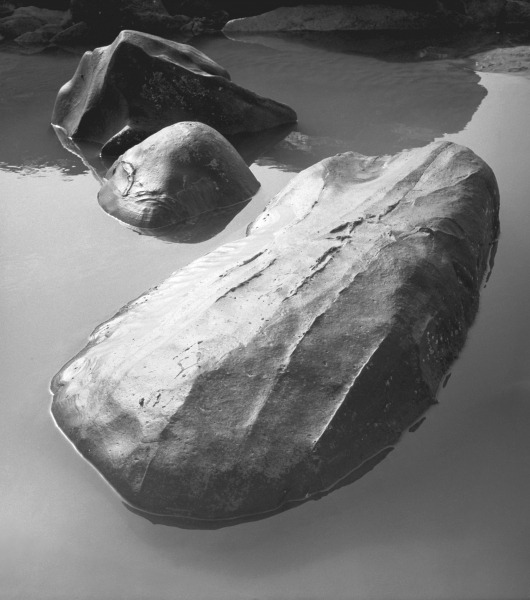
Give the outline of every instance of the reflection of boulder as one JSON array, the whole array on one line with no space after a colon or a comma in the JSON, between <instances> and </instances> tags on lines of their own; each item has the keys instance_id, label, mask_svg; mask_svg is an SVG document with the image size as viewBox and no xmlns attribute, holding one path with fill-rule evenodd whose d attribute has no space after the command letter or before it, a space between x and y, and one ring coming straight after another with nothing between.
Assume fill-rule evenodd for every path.
<instances>
[{"instance_id":1,"label":"reflection of boulder","mask_svg":"<svg viewBox=\"0 0 530 600\"><path fill-rule=\"evenodd\" d=\"M448 61L424 62L414 59L415 49L398 62L392 50L392 63L387 60L388 52L380 53L374 39L379 40L381 35L334 35L316 33L311 35L260 35L256 44L254 36L245 36L242 41L226 40L198 40L199 48L226 66L246 84L260 86L249 74L254 63L270 65L265 87L255 89L259 93L269 93L297 109L299 130L308 136L334 138L348 142L347 148L368 155L397 152L401 149L422 146L446 134L461 131L467 124L486 95L486 90L480 83L480 77L469 68L469 61ZM242 68L237 67L237 56L244 56ZM326 154L318 156L317 160L336 152L333 148ZM266 154L274 162L275 149ZM315 64L315 69L308 69L306 64Z\"/></svg>"},{"instance_id":2,"label":"reflection of boulder","mask_svg":"<svg viewBox=\"0 0 530 600\"><path fill-rule=\"evenodd\" d=\"M58 425L131 505L158 520L164 514L181 526L214 528L267 516L320 496L359 477L384 457L404 432L433 404L439 383L461 348L477 308L478 294L498 227L498 191L492 171L468 149L446 142L392 156L368 157L350 152L327 159L296 176L249 228L247 238L225 245L173 275L163 284L134 301L94 332L87 347L53 379L53 413Z\"/></svg>"},{"instance_id":3,"label":"reflection of boulder","mask_svg":"<svg viewBox=\"0 0 530 600\"><path fill-rule=\"evenodd\" d=\"M132 31L123 31L112 45L85 53L73 78L61 88L56 102L52 119L53 124L62 127L69 137L103 143L126 127L151 134L172 123L191 120L204 122L224 135L258 131L295 121L297 115L287 106L259 96L232 83L227 72L199 51L189 46Z\"/></svg>"},{"instance_id":4,"label":"reflection of boulder","mask_svg":"<svg viewBox=\"0 0 530 600\"><path fill-rule=\"evenodd\" d=\"M257 158L256 163L262 166L272 166L284 170L298 172L330 155L351 150L352 146L351 142L327 137L310 136L298 131L293 131L261 156Z\"/></svg>"},{"instance_id":5,"label":"reflection of boulder","mask_svg":"<svg viewBox=\"0 0 530 600\"><path fill-rule=\"evenodd\" d=\"M243 202L253 196L259 187L259 183L238 153L221 135L209 126L195 122L181 122L165 128L131 148L116 161L107 174L108 178L98 194L99 203L105 211L132 226L151 229L176 224L208 212Z\"/></svg>"}]
</instances>

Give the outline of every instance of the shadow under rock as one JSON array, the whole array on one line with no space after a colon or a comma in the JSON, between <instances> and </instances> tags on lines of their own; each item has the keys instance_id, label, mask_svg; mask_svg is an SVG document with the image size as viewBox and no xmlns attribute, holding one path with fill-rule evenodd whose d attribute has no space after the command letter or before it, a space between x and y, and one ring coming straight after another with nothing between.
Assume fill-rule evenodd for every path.
<instances>
[{"instance_id":1,"label":"shadow under rock","mask_svg":"<svg viewBox=\"0 0 530 600\"><path fill-rule=\"evenodd\" d=\"M172 225L165 227L148 229L133 227L123 223L127 227L139 234L158 238L162 241L172 243L177 243L192 244L204 242L214 237L224 230L244 207L251 201L247 200L228 207L207 212L177 224Z\"/></svg>"}]
</instances>

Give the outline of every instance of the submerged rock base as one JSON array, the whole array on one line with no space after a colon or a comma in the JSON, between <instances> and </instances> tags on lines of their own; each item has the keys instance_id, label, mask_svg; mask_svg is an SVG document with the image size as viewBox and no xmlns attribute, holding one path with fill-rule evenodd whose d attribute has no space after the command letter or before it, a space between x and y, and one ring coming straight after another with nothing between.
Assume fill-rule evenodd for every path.
<instances>
[{"instance_id":1,"label":"submerged rock base","mask_svg":"<svg viewBox=\"0 0 530 600\"><path fill-rule=\"evenodd\" d=\"M438 386L463 345L478 305L478 295L498 229L498 190L493 173L485 163L466 148L449 143L438 143L392 156L368 157L349 152L324 160L296 176L249 228L247 237L224 246L171 276L166 282L131 303L93 333L87 346L52 381L54 417L61 429L132 507L159 521L167 518L184 527L215 528L264 517L320 496L361 476L389 452L403 433L434 403Z\"/></svg>"}]
</instances>

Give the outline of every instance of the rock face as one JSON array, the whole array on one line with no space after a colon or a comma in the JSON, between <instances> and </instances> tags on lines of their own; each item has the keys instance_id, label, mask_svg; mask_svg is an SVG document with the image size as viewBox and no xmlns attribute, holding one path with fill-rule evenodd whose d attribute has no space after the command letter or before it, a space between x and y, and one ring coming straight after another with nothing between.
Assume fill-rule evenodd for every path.
<instances>
[{"instance_id":1,"label":"rock face","mask_svg":"<svg viewBox=\"0 0 530 600\"><path fill-rule=\"evenodd\" d=\"M69 137L103 144L124 128L140 132L145 137L173 123L183 121L201 121L225 135L259 131L297 120L295 112L285 105L259 96L232 83L226 70L192 47L134 31L122 31L112 45L85 53L73 78L61 88L56 101L51 124L61 127ZM121 151L127 149L121 145Z\"/></svg>"},{"instance_id":2,"label":"rock face","mask_svg":"<svg viewBox=\"0 0 530 600\"><path fill-rule=\"evenodd\" d=\"M505 5L505 0L387 0L382 2L362 0L351 0L327 5L317 1L300 2L293 0L276 1L272 0L264 0L260 4L262 10L257 10L257 5L252 2L252 9L242 11L244 15L256 15L249 18L236 19L227 23L223 31L229 32L302 31L357 30L409 30L431 28L446 28L468 26L491 28L495 27ZM226 8L230 13L230 4Z\"/></svg>"},{"instance_id":3,"label":"rock face","mask_svg":"<svg viewBox=\"0 0 530 600\"><path fill-rule=\"evenodd\" d=\"M530 26L530 0L508 0L506 4L505 19L505 24L508 26L514 26L521 25Z\"/></svg>"},{"instance_id":4,"label":"rock face","mask_svg":"<svg viewBox=\"0 0 530 600\"><path fill-rule=\"evenodd\" d=\"M383 458L406 430L433 404L439 383L461 348L477 308L478 294L498 228L498 189L491 169L469 150L446 142L392 156L368 157L349 152L326 159L296 176L249 228L246 238L222 247L178 272L157 288L129 304L92 334L88 345L52 380L54 418L63 431L130 504L156 519L165 515L181 526L213 528L264 517L318 497L361 476Z\"/></svg>"},{"instance_id":5,"label":"rock face","mask_svg":"<svg viewBox=\"0 0 530 600\"><path fill-rule=\"evenodd\" d=\"M378 5L346 6L323 5L303 5L292 7L281 7L261 15L233 20L228 22L222 30L227 33L242 32L330 31L369 30L395 30L424 29L434 25L436 20L433 16L423 12L415 11L407 11L395 8Z\"/></svg>"},{"instance_id":6,"label":"rock face","mask_svg":"<svg viewBox=\"0 0 530 600\"><path fill-rule=\"evenodd\" d=\"M157 228L181 222L219 208L225 208L248 199L259 189L259 183L241 157L225 138L209 126L195 122L181 122L163 129L127 151L114 164L109 171L107 180L98 194L98 200L103 209L124 222L139 228Z\"/></svg>"},{"instance_id":7,"label":"rock face","mask_svg":"<svg viewBox=\"0 0 530 600\"><path fill-rule=\"evenodd\" d=\"M159 35L171 35L177 33L187 20L179 17L174 17L169 14L161 0L71 0L71 7L73 23L84 22L96 36L99 29L100 37L113 39L122 29L136 29L148 33Z\"/></svg>"},{"instance_id":8,"label":"rock face","mask_svg":"<svg viewBox=\"0 0 530 600\"><path fill-rule=\"evenodd\" d=\"M59 26L65 18L65 12L30 6L28 7L21 7L13 11L11 15L5 17L0 19L0 34L7 39L15 39L27 33L33 32L42 28L48 25Z\"/></svg>"},{"instance_id":9,"label":"rock face","mask_svg":"<svg viewBox=\"0 0 530 600\"><path fill-rule=\"evenodd\" d=\"M392 14L388 9L396 9L409 12L418 12L436 16L436 25L463 24L468 24L477 26L494 27L504 7L507 0L368 0L346 0L332 3L340 10L345 7L349 9L370 6L372 10L379 11L383 14ZM242 17L253 16L272 11L278 8L317 4L323 5L322 0L306 0L302 3L298 0L256 0L252 2L245 2L241 0L225 0L222 5L232 17Z\"/></svg>"}]
</instances>

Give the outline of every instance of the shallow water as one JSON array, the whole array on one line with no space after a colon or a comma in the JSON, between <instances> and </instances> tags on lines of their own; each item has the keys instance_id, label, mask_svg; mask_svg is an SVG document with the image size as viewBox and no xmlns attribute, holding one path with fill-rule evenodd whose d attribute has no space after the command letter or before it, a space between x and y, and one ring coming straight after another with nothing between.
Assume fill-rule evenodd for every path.
<instances>
[{"instance_id":1,"label":"shallow water","mask_svg":"<svg viewBox=\"0 0 530 600\"><path fill-rule=\"evenodd\" d=\"M79 159L62 149L48 123L56 91L75 69L77 56L0 54L0 182L2 213L0 242L2 366L2 461L0 576L2 598L156 599L405 598L527 598L530 588L530 520L527 507L530 502L530 373L528 279L530 204L530 80L515 76L473 73L464 62L399 62L355 54L348 45L293 43L275 39L253 44L216 39L198 40L199 47L230 70L234 81L295 107L301 116L295 143L270 148L252 169L263 185L260 192L217 237L195 244L169 243L132 232L102 212L95 199L99 184ZM501 238L492 276L482 296L479 315L439 403L416 433L405 436L398 448L368 476L324 498L267 520L217 531L189 531L154 525L124 509L118 497L55 428L50 416L48 386L51 376L82 347L91 330L123 305L185 264L226 241L237 238L270 197L289 180L293 172L345 145L362 153L385 153L424 144L435 139L450 139L468 145L493 166L501 191Z\"/></svg>"}]
</instances>

